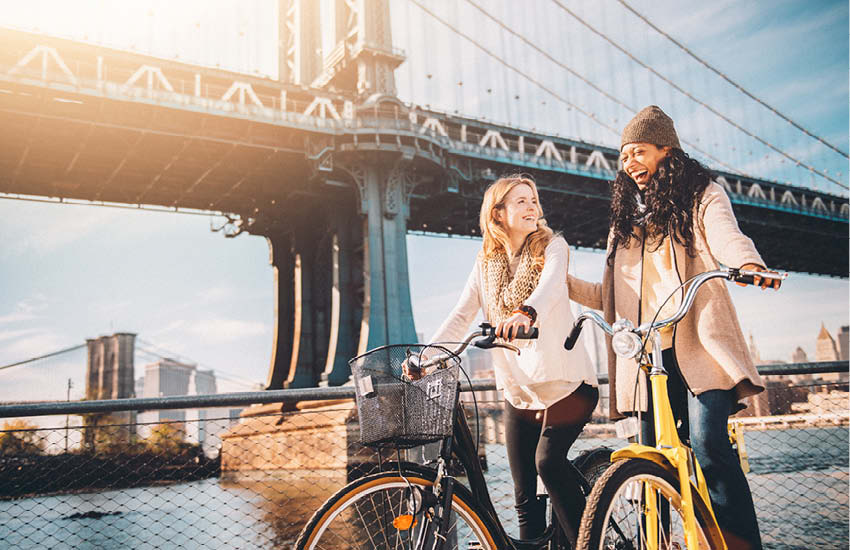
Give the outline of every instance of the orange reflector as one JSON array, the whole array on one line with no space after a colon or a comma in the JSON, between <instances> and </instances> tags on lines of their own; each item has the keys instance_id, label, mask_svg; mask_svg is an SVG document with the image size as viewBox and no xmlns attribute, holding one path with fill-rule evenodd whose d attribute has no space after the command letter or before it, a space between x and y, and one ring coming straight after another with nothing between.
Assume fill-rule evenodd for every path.
<instances>
[{"instance_id":1,"label":"orange reflector","mask_svg":"<svg viewBox=\"0 0 850 550\"><path fill-rule=\"evenodd\" d=\"M393 525L396 529L401 530L407 530L414 526L418 523L418 520L414 520L413 515L408 514L404 514L397 517L393 520Z\"/></svg>"}]
</instances>

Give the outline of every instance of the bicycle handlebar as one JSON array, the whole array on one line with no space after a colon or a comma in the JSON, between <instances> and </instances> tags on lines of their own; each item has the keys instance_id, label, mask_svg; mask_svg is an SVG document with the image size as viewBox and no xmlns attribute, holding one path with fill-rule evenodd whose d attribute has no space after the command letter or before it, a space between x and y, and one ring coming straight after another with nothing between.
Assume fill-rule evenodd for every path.
<instances>
[{"instance_id":1,"label":"bicycle handlebar","mask_svg":"<svg viewBox=\"0 0 850 550\"><path fill-rule=\"evenodd\" d=\"M582 330L582 325L586 319L591 319L599 326L609 334L613 334L613 330L610 325L608 325L600 315L593 311L586 311L579 315L574 324L570 333L565 341L564 346L566 350L572 350Z\"/></svg>"},{"instance_id":2,"label":"bicycle handlebar","mask_svg":"<svg viewBox=\"0 0 850 550\"><path fill-rule=\"evenodd\" d=\"M482 349L490 349L498 347L509 349L520 353L518 348L509 344L501 342L496 342L496 328L485 321L479 327L479 329L471 333L453 350L445 350L449 353L443 353L438 355L419 365L414 364L409 359L408 364L408 369L412 371L420 371L437 364L461 353L468 347L471 342L477 338L482 338L472 344ZM514 339L536 339L539 335L539 331L537 327L532 327L531 331L525 332L521 326ZM411 359L416 356L411 356Z\"/></svg>"},{"instance_id":3,"label":"bicycle handlebar","mask_svg":"<svg viewBox=\"0 0 850 550\"><path fill-rule=\"evenodd\" d=\"M619 330L628 329L641 336L645 336L651 331L678 323L689 311L694 301L698 289L709 280L722 277L728 280L746 284L754 284L754 277L782 281L788 277L788 273L780 273L761 272L731 268L723 268L698 274L693 280L678 310L672 317L659 321L645 323L636 328L626 325L624 320L618 321L613 324L623 323L621 327L615 327L608 324L598 313L591 311L587 311L580 314L574 323L573 327L564 344L565 349L572 350L581 332L584 321L589 319L611 336Z\"/></svg>"}]
</instances>

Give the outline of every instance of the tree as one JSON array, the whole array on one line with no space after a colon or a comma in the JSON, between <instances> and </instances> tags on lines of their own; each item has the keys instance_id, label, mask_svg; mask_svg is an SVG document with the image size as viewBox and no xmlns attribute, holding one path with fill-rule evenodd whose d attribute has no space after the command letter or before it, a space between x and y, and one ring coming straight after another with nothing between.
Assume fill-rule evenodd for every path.
<instances>
[{"instance_id":1,"label":"tree","mask_svg":"<svg viewBox=\"0 0 850 550\"><path fill-rule=\"evenodd\" d=\"M0 456L20 456L44 454L46 446L44 438L38 432L38 426L29 423L23 420L16 419L4 423L3 429L0 433Z\"/></svg>"},{"instance_id":2,"label":"tree","mask_svg":"<svg viewBox=\"0 0 850 550\"><path fill-rule=\"evenodd\" d=\"M186 451L193 446L185 441L185 429L182 424L176 423L161 423L152 427L150 434L146 439L147 446L153 453L172 455L180 454Z\"/></svg>"}]
</instances>

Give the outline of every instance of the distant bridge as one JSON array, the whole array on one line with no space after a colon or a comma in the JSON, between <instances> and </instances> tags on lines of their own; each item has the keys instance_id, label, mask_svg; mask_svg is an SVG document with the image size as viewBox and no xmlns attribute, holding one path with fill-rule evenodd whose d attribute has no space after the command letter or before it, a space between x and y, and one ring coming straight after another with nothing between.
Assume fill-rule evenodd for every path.
<instances>
[{"instance_id":1,"label":"distant bridge","mask_svg":"<svg viewBox=\"0 0 850 550\"><path fill-rule=\"evenodd\" d=\"M603 248L607 231L608 185L618 167L618 151L609 148L408 105L396 100L392 71L405 57L393 47L390 32L365 25L374 14L357 13L347 19L345 48L303 82L320 83L322 89L181 63L34 34L0 28L0 125L0 192L7 197L39 197L161 209L212 212L228 215L227 236L245 231L268 237L277 274L277 325L268 388L311 386L323 379L334 385L348 379L346 360L359 351L389 342L415 341L408 284L405 234L409 231L476 236L477 214L484 187L498 176L519 170L533 175L540 187L549 222L575 246ZM849 208L845 197L721 171L715 177L730 193L742 229L755 240L767 263L775 268L837 276L847 276Z\"/></svg>"}]
</instances>

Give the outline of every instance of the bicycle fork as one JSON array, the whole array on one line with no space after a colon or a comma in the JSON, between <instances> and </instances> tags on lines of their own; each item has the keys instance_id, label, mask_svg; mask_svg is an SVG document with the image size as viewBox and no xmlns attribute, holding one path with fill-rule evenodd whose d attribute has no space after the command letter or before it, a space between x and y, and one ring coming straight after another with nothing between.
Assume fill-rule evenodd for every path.
<instances>
[{"instance_id":1,"label":"bicycle fork","mask_svg":"<svg viewBox=\"0 0 850 550\"><path fill-rule=\"evenodd\" d=\"M677 432L672 412L669 407L657 406L662 403L669 403L667 388L667 374L653 371L650 377L653 395L655 433L660 435L657 442L657 449L675 469L678 477L684 525L685 539L688 548L699 548L695 508L692 491L691 472L695 472L698 486L704 487L705 483L691 450L682 444ZM655 550L654 546L659 539L659 515L658 502L648 485L645 490L647 527L647 537L650 544L650 550ZM710 508L710 502L706 493L705 498Z\"/></svg>"},{"instance_id":2,"label":"bicycle fork","mask_svg":"<svg viewBox=\"0 0 850 550\"><path fill-rule=\"evenodd\" d=\"M450 476L445 476L445 461L441 457L438 461L437 474L432 491L425 491L422 497L423 524L416 541L414 548L418 550L441 550L447 540L447 536L450 528L451 512L455 479Z\"/></svg>"}]
</instances>

